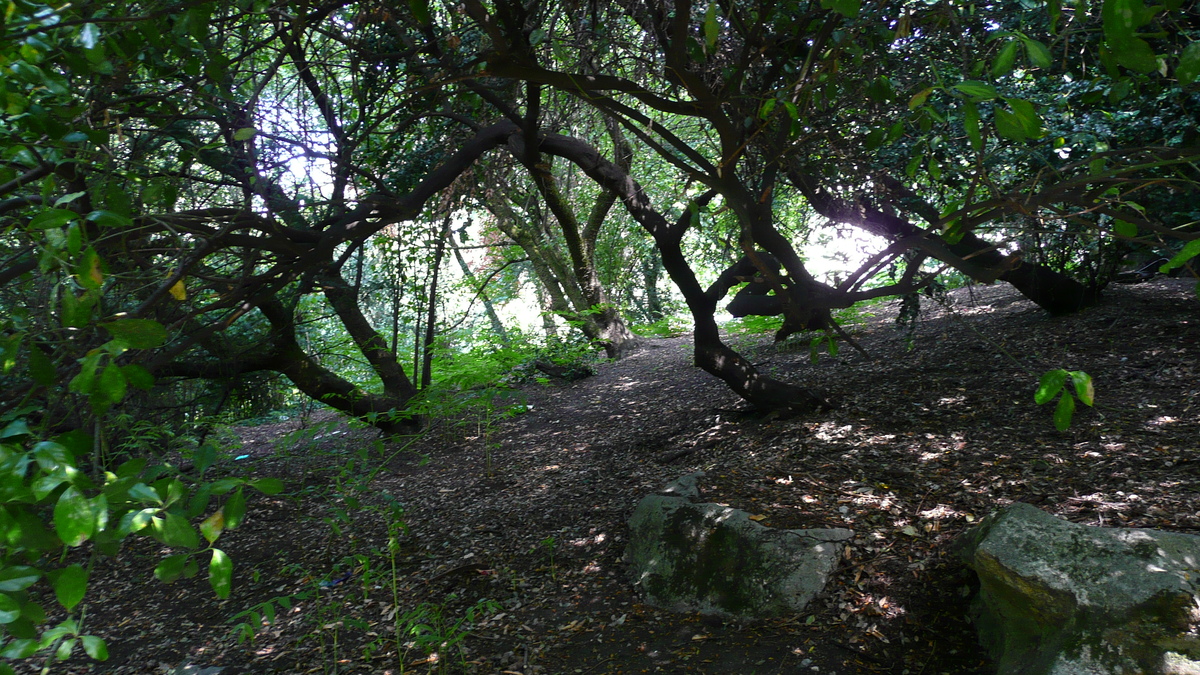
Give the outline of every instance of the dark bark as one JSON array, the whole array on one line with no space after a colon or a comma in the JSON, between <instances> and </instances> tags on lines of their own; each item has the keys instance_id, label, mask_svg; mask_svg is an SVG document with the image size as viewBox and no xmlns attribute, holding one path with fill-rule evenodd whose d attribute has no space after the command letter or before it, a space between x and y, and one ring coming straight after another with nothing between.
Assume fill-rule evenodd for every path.
<instances>
[{"instance_id":1,"label":"dark bark","mask_svg":"<svg viewBox=\"0 0 1200 675\"><path fill-rule=\"evenodd\" d=\"M432 363L436 330L436 319L437 297L441 263L444 255L446 240L450 233L451 218L447 215L439 232L436 244L434 258L431 264L431 278L428 302L421 374L419 387L424 388L430 385L432 377Z\"/></svg>"},{"instance_id":2,"label":"dark bark","mask_svg":"<svg viewBox=\"0 0 1200 675\"><path fill-rule=\"evenodd\" d=\"M397 359L395 351L388 348L386 341L373 327L361 310L357 290L345 282L339 274L330 272L322 278L324 294L351 338L375 371L380 377L387 395L396 398L407 400L416 394L416 389Z\"/></svg>"},{"instance_id":3,"label":"dark bark","mask_svg":"<svg viewBox=\"0 0 1200 675\"><path fill-rule=\"evenodd\" d=\"M914 240L914 245L924 243L923 251L963 272L972 279L988 283L997 279L1010 283L1021 293L1047 311L1056 315L1070 313L1094 304L1098 298L1097 293L1071 278L1049 268L1002 254L991 245L971 232L966 232L957 243L948 243L937 234L925 232L904 218L883 211L865 203L852 204L830 194L808 176L797 170L792 170L789 175L792 181L818 213L834 221L848 224L894 241L919 234L924 241ZM940 213L892 178L884 178L879 181L908 207L934 226L940 221Z\"/></svg>"},{"instance_id":4,"label":"dark bark","mask_svg":"<svg viewBox=\"0 0 1200 675\"><path fill-rule=\"evenodd\" d=\"M661 255L664 268L683 295L694 320L694 356L696 365L722 380L741 397L757 407L807 411L829 406L821 394L813 390L785 383L758 372L751 363L722 342L714 316L720 296L702 288L682 251L682 238L691 221L691 212L685 212L675 223L671 223L651 205L642 187L624 170L603 158L596 149L580 140L556 135L547 135L542 138L540 146L543 151L561 156L573 162L591 178L618 195L632 217L652 236ZM711 192L696 200L696 207L703 207L713 197Z\"/></svg>"},{"instance_id":5,"label":"dark bark","mask_svg":"<svg viewBox=\"0 0 1200 675\"><path fill-rule=\"evenodd\" d=\"M365 391L321 365L301 347L296 337L295 322L290 310L277 300L262 303L260 308L272 327L266 343L252 356L221 358L200 361L174 360L154 370L156 376L211 379L235 377L250 372L272 371L281 373L306 395L344 413L361 419L386 432L392 433L411 429L417 420L403 414L414 392L410 384L407 392L393 383L391 390L379 395ZM383 343L376 333L374 337Z\"/></svg>"},{"instance_id":6,"label":"dark bark","mask_svg":"<svg viewBox=\"0 0 1200 675\"><path fill-rule=\"evenodd\" d=\"M301 347L296 337L294 317L276 300L263 305L261 309L272 325L275 342L273 369L287 377L306 395L349 415L359 418L387 432L393 432L410 427L415 423L411 417L399 417L407 407L413 393L376 395L364 390L321 365Z\"/></svg>"},{"instance_id":7,"label":"dark bark","mask_svg":"<svg viewBox=\"0 0 1200 675\"><path fill-rule=\"evenodd\" d=\"M573 209L560 192L557 181L547 165L537 160L536 151L529 157L533 144L526 144L524 136L514 136L510 140L514 155L525 165L545 203L558 221L571 262L571 275L561 282L577 284L582 294L582 303L577 303L573 313L587 337L602 346L609 358L621 358L636 348L637 340L616 307L612 305L600 280L595 261L595 242L603 222L617 196L604 187L593 208L585 226L581 227Z\"/></svg>"}]
</instances>

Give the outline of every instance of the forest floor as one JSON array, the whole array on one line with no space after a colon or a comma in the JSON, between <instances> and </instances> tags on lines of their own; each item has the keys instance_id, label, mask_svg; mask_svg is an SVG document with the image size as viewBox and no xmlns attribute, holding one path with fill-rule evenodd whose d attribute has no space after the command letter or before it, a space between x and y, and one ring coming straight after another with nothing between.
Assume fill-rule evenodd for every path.
<instances>
[{"instance_id":1,"label":"forest floor","mask_svg":"<svg viewBox=\"0 0 1200 675\"><path fill-rule=\"evenodd\" d=\"M729 336L736 348L777 377L823 389L837 406L832 411L787 419L751 415L720 382L691 366L689 337L649 340L641 351L575 383L529 384L503 396L490 416L468 411L404 443L381 443L367 430L308 419L241 429L222 471L284 478L288 493L252 498L246 523L220 540L235 562L234 594L218 602L202 576L163 586L150 575L161 548L146 541L96 565L89 591L86 631L107 638L112 658L102 665L75 659L50 671L76 673L276 673L493 673L554 675L616 673L878 673L922 675L992 673L967 617L973 577L950 553L950 541L988 514L1015 501L1028 502L1077 523L1200 532L1200 315L1192 281L1165 279L1135 286L1111 286L1102 304L1071 317L1051 318L1006 286L956 290L944 306L927 301L914 331L895 327L895 303L875 305L847 327L870 357L846 346L811 363L807 340L776 346L768 336ZM857 532L826 592L800 614L747 624L658 610L642 603L622 562L629 516L640 498L683 474L703 470L702 499L748 510L777 528L848 527ZM1087 372L1096 380L1096 408L1081 407L1068 431L1054 430L1051 405L1035 406L1032 394L1043 371L1059 367ZM239 613L266 607L276 610L270 622ZM253 639L239 639L238 623L256 623ZM452 643L435 658L432 643Z\"/></svg>"}]
</instances>

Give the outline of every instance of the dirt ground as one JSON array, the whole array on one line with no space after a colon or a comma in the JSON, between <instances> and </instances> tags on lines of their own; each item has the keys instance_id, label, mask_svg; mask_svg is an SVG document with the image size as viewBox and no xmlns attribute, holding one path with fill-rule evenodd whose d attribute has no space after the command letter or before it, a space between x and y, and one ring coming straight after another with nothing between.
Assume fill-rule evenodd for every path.
<instances>
[{"instance_id":1,"label":"dirt ground","mask_svg":"<svg viewBox=\"0 0 1200 675\"><path fill-rule=\"evenodd\" d=\"M956 290L945 307L928 302L914 331L896 328L894 302L867 309L848 328L869 357L846 346L811 363L807 340L775 346L767 336L731 336L729 340L761 368L789 381L819 387L838 406L829 412L787 419L751 415L721 383L691 366L689 337L650 340L640 352L575 383L530 384L497 399L490 415L467 411L416 439L384 444L371 432L328 417L240 429L219 472L281 477L289 490L278 497L253 497L246 523L220 540L236 564L233 595L218 602L202 576L162 586L151 574L162 547L144 540L97 564L89 591L86 629L107 639L112 658L100 665L77 658L50 670L59 673L270 673L497 673L518 674L683 673L966 674L992 672L966 616L973 577L948 551L951 540L995 509L1020 500L1083 524L1156 528L1191 533L1200 531L1200 314L1193 281L1165 280L1108 289L1103 304L1070 317L1052 318L1005 286ZM685 473L701 470L702 499L748 510L773 527L849 527L857 533L826 593L801 613L750 625L666 612L642 604L622 563L627 519L640 498ZM1042 373L1053 368L1087 371L1095 380L1097 406L1078 410L1069 431L1054 430L1051 405L1035 406L1032 395Z\"/></svg>"}]
</instances>

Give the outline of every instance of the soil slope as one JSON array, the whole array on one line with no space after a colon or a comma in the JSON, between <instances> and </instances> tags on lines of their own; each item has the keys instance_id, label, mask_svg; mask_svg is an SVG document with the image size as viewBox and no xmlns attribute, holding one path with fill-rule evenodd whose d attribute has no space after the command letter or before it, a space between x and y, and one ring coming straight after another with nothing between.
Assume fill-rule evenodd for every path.
<instances>
[{"instance_id":1,"label":"soil slope","mask_svg":"<svg viewBox=\"0 0 1200 675\"><path fill-rule=\"evenodd\" d=\"M848 327L868 356L846 346L811 363L807 341L775 346L764 335L729 338L764 370L826 391L838 407L818 415L786 419L751 415L724 386L691 365L688 337L648 341L643 350L579 382L527 386L499 401L496 416L466 412L407 442L387 443L335 420L247 428L222 470L280 476L290 494L252 500L246 525L221 540L236 564L233 598L218 603L201 577L162 587L149 575L161 548L143 543L96 566L86 628L108 639L113 658L101 665L75 659L51 672L169 673L181 666L223 667L223 675L250 673L793 673L989 673L966 615L972 577L947 553L950 540L997 507L1022 500L1081 524L1159 528L1192 533L1200 529L1200 377L1200 314L1192 282L1165 280L1110 289L1101 305L1068 318L1049 317L1006 287L960 289L945 307L929 303L913 331L895 328L895 310L881 304ZM642 606L622 564L627 518L640 497L682 474L704 470L703 498L749 510L771 527L850 527L858 533L827 593L801 614L747 626ZM1051 407L1032 403L1040 374L1059 367L1087 372L1096 380L1096 409L1080 408L1069 431L1054 430ZM240 643L229 617L272 600L275 616ZM430 657L430 642L453 641L440 660Z\"/></svg>"}]
</instances>

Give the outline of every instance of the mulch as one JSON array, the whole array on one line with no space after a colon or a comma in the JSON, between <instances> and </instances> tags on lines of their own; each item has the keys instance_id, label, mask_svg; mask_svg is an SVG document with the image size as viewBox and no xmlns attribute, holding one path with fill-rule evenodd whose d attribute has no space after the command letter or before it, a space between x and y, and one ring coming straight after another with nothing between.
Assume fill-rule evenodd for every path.
<instances>
[{"instance_id":1,"label":"mulch","mask_svg":"<svg viewBox=\"0 0 1200 675\"><path fill-rule=\"evenodd\" d=\"M236 563L232 598L217 602L202 576L164 587L149 575L162 548L145 540L96 565L86 629L107 639L113 657L102 665L74 659L52 673L168 673L186 665L223 668L222 674L279 673L806 673L969 674L991 672L968 619L973 576L949 553L953 539L989 513L1015 501L1027 502L1079 524L1200 531L1200 359L1200 314L1193 281L1163 280L1110 288L1102 304L1070 317L1050 317L1005 286L958 289L944 306L929 301L914 328L897 328L895 304L880 303L841 320L869 356L845 346L812 362L806 335L778 345L761 335L731 335L728 340L767 373L830 393L835 410L792 418L756 415L715 379L692 367L688 336L648 341L644 349L577 382L528 385L499 396L490 417L469 411L435 423L423 437L388 443L329 414L245 430L220 470L283 477L288 493L253 497L246 524L220 542ZM627 519L640 497L693 470L703 472L702 499L741 508L780 528L847 527L857 532L826 592L800 614L749 624L665 612L641 603L622 563ZM1087 371L1096 381L1096 408L1080 407L1068 431L1054 429L1051 405L1035 406L1032 394L1043 371L1056 368Z\"/></svg>"}]
</instances>

